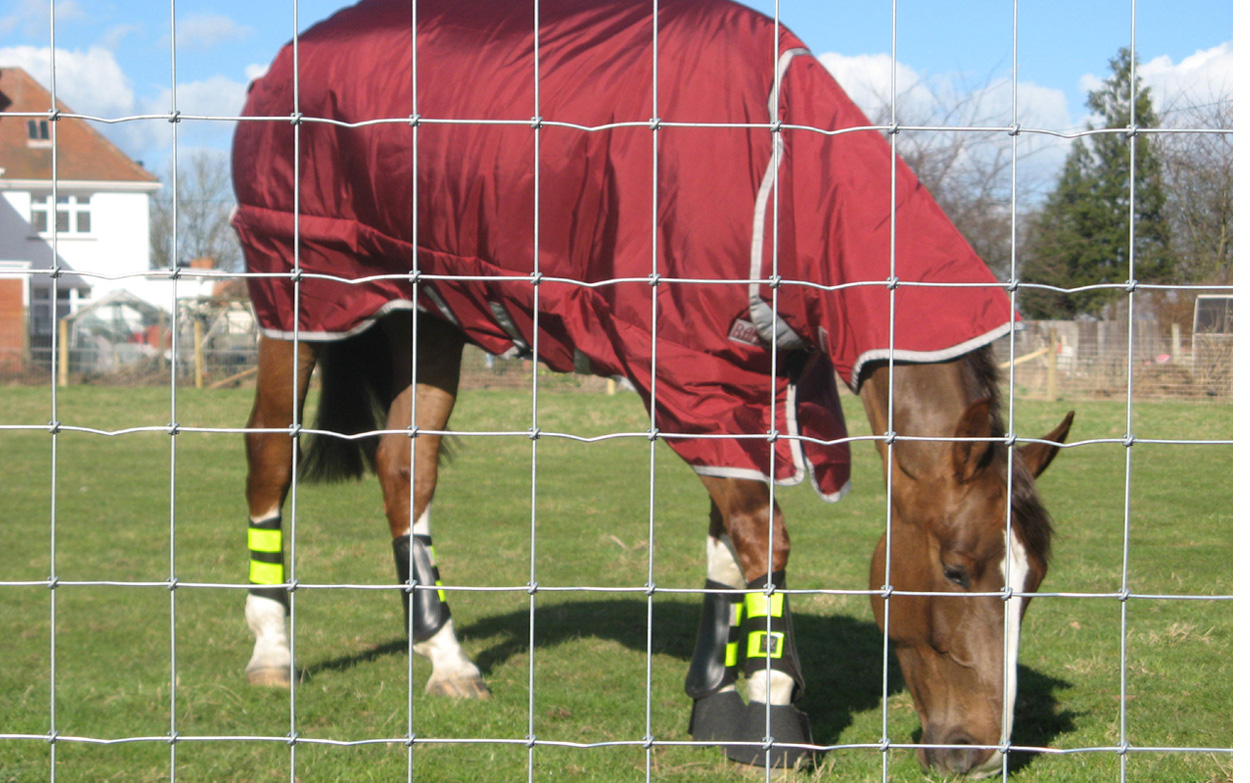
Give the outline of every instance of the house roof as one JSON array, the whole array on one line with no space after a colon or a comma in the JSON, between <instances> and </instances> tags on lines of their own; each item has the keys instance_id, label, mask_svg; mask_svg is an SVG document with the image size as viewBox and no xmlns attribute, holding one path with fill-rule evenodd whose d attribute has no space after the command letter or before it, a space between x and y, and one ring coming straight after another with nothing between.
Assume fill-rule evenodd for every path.
<instances>
[{"instance_id":1,"label":"house roof","mask_svg":"<svg viewBox=\"0 0 1250 783\"><path fill-rule=\"evenodd\" d=\"M52 180L53 146L49 141L31 140L28 128L30 120L41 121L38 117L13 117L13 113L38 113L46 116L52 104L51 94L22 68L6 67L0 70L0 180ZM94 181L157 184L158 178L131 159L86 121L64 117L55 122L57 177L59 181ZM61 113L73 113L71 109L58 101L57 108Z\"/></svg>"}]
</instances>

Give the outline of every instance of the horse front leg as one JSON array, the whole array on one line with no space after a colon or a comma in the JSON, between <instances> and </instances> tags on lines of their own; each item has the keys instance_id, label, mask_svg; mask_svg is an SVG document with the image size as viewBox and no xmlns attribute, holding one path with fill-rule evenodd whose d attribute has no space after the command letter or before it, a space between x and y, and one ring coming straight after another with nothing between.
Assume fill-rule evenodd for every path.
<instances>
[{"instance_id":1,"label":"horse front leg","mask_svg":"<svg viewBox=\"0 0 1250 783\"><path fill-rule=\"evenodd\" d=\"M411 589L402 593L406 631L416 652L429 660L433 669L424 692L456 698L488 698L490 693L478 669L466 655L458 642L436 562L430 527L431 506L437 482L442 436L436 433L446 427L456 399L463 342L457 331L442 322L423 317L418 323L415 422L413 402L411 321L392 319L387 325L398 388L388 411L387 430L405 430L415 423L417 435L390 433L381 437L376 462L393 543L398 581Z\"/></svg>"},{"instance_id":2,"label":"horse front leg","mask_svg":"<svg viewBox=\"0 0 1250 783\"><path fill-rule=\"evenodd\" d=\"M696 739L760 742L768 734L778 743L812 744L807 717L790 705L802 695L804 685L793 630L790 603L783 591L790 544L781 510L770 499L767 485L759 481L704 477L713 504L709 523L707 593L687 689L695 701L690 730ZM769 760L762 745L726 744L725 753L733 760L753 765L796 766L811 756L807 749L775 748ZM736 666L746 678L747 705L742 707L734 688Z\"/></svg>"},{"instance_id":3,"label":"horse front leg","mask_svg":"<svg viewBox=\"0 0 1250 783\"><path fill-rule=\"evenodd\" d=\"M251 584L245 605L245 617L255 638L253 654L245 670L249 682L258 685L290 687L292 662L286 623L289 607L283 559L281 510L291 483L295 440L289 432L259 432L251 430L286 430L301 419L309 379L317 357L315 345L262 337L258 346L258 377L253 407L247 423L245 439L248 466L246 492L249 513L248 544L250 558L249 579Z\"/></svg>"}]
</instances>

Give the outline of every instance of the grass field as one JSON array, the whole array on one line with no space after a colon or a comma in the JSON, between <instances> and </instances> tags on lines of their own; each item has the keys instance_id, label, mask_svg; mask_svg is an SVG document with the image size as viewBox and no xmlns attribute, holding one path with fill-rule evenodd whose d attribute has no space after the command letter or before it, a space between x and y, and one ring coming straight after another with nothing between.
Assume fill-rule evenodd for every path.
<instances>
[{"instance_id":1,"label":"grass field","mask_svg":"<svg viewBox=\"0 0 1250 783\"><path fill-rule=\"evenodd\" d=\"M295 593L296 652L305 676L294 694L248 687L242 674L252 643L242 616L243 590L185 583L244 584L247 564L241 436L184 429L241 426L251 393L178 391L175 417L184 431L115 434L0 430L0 782L49 780L66 781L278 781L405 780L440 781L527 780L531 752L522 742L531 730L539 740L585 744L641 740L649 732L659 741L687 741L683 681L699 612L698 596L658 593L651 608L638 592L538 592L534 604L533 694L530 690L530 600L524 591L452 591L450 601L468 653L480 665L495 695L488 703L453 704L421 695L429 666L406 654L399 599L380 591L302 588ZM1232 732L1232 601L1127 600L1126 671L1121 671L1121 601L1116 598L1054 597L1035 599L1024 624L1015 742L1059 750L1118 747L1123 709L1131 747L1228 748ZM1205 596L1232 594L1232 447L1139 443L1092 443L1064 451L1040 484L1058 529L1047 592L1118 593L1125 571L1133 594ZM642 438L622 438L587 444L545 436L537 442L536 567L541 586L641 587L651 567L660 588L701 587L707 499L697 480L664 445L656 449L653 562L648 558L650 445ZM531 442L524 436L463 438L456 461L444 471L433 518L441 568L446 584L516 588L530 581ZM894 743L917 739L918 721L895 667L882 705L882 641L863 596L805 595L793 599L809 692L803 704L818 744L878 743L885 709ZM855 444L855 490L840 504L826 507L805 486L779 491L795 544L787 578L792 589L863 589L885 505L879 460L870 444ZM393 584L394 568L377 485L366 483L300 489L294 574L303 585ZM60 392L56 417L62 424L108 430L169 424L169 389L70 388ZM644 410L633 396L560 393L540 397L541 431L589 435L646 429ZM535 780L642 781L648 760L642 747L534 747ZM1231 439L1232 406L1147 402L1133 407L1138 439ZM1038 436L1076 408L1073 441L1123 438L1127 425L1123 402L1018 403L1019 432ZM1230 754L1134 750L1124 757L1129 781L1231 781ZM1010 756L1015 781L1119 781L1120 754L1091 752ZM763 772L736 768L713 749L658 745L651 753L652 780L762 780ZM528 430L531 402L524 392L465 392L451 426L467 430ZM881 780L881 751L845 748L828 752L813 773L773 775L773 780ZM53 418L48 389L5 388L2 424L44 425ZM909 749L887 752L892 781L928 780ZM47 586L51 572L61 581L165 582L173 573L184 586ZM363 741L406 737L410 722L418 743L306 744L302 740ZM1131 450L1130 553L1124 563L1125 501ZM861 410L846 401L851 435L868 434ZM647 710L648 648L651 652L650 715ZM288 746L292 717L301 743Z\"/></svg>"}]
</instances>

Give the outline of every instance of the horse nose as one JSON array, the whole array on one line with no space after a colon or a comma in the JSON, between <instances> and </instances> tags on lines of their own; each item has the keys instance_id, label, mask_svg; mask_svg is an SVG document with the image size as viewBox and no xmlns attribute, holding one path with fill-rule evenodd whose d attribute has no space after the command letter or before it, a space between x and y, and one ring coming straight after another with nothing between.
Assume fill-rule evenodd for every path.
<instances>
[{"instance_id":1,"label":"horse nose","mask_svg":"<svg viewBox=\"0 0 1250 783\"><path fill-rule=\"evenodd\" d=\"M924 748L919 753L921 764L942 773L963 775L975 771L979 773L993 774L993 770L983 768L996 752L993 748L971 747L975 745L983 745L965 733L956 730L951 732L937 731L930 732L926 731L922 743L942 746L946 747Z\"/></svg>"}]
</instances>

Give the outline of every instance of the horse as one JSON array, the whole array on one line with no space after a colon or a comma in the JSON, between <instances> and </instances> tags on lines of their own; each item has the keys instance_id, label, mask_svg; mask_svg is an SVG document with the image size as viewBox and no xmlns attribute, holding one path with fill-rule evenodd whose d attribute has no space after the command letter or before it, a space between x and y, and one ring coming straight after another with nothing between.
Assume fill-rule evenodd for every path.
<instances>
[{"instance_id":1,"label":"horse","mask_svg":"<svg viewBox=\"0 0 1250 783\"><path fill-rule=\"evenodd\" d=\"M246 433L250 569L245 615L256 641L245 673L253 684L292 686L281 514L292 480L305 398L316 366L322 382L316 425L298 466L309 479L339 480L373 470L381 483L410 641L432 664L427 694L486 699L490 689L459 644L432 546L431 509L466 341L497 355L530 356L561 372L580 368L630 379L652 414L652 432L694 468L710 498L703 607L685 690L692 699L690 734L746 764L794 766L811 759L812 739L806 716L794 706L805 690L785 582L791 541L771 486L810 480L825 500L839 499L849 477L849 452L834 372L864 403L890 489L889 522L870 563L874 616L892 642L923 727L918 760L939 771L985 776L1000 770L1011 733L1021 619L1048 568L1051 524L1034 484L1061 448L1074 416L1040 439L1020 439L1005 429L991 344L1015 328L1016 317L1002 288L911 172L799 40L783 26L729 1L669 0L657 12L638 0L543 0L537 20L530 0L429 0L417 12L400 0L365 0L304 32L252 86L234 141L235 227L244 248L251 297L261 326L255 399Z\"/></svg>"}]
</instances>

